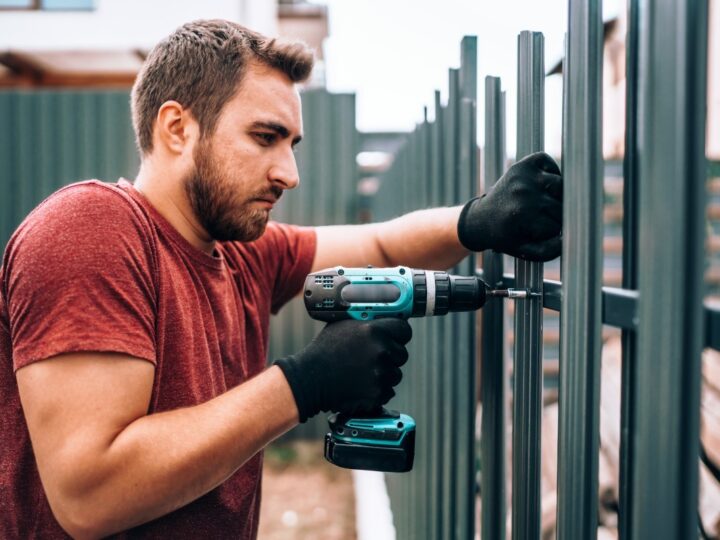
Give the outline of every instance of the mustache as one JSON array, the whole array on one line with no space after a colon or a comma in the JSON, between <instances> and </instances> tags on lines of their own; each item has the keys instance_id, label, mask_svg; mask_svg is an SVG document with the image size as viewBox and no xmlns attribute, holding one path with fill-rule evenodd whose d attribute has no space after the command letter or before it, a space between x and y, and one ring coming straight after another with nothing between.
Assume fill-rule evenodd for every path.
<instances>
[{"instance_id":1,"label":"mustache","mask_svg":"<svg viewBox=\"0 0 720 540\"><path fill-rule=\"evenodd\" d=\"M272 199L278 201L281 197L284 191L284 190L276 186L272 186L270 189L259 193L252 196L251 199Z\"/></svg>"}]
</instances>

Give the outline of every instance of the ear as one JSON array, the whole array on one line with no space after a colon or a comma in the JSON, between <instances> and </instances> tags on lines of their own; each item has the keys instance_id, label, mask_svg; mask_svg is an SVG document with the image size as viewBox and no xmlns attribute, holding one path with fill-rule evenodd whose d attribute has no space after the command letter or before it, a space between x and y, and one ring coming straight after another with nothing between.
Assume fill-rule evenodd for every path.
<instances>
[{"instance_id":1,"label":"ear","mask_svg":"<svg viewBox=\"0 0 720 540\"><path fill-rule=\"evenodd\" d=\"M164 148L170 153L180 155L192 151L195 142L199 137L199 126L190 111L175 101L167 101L159 108L157 116L154 136L157 144Z\"/></svg>"}]
</instances>

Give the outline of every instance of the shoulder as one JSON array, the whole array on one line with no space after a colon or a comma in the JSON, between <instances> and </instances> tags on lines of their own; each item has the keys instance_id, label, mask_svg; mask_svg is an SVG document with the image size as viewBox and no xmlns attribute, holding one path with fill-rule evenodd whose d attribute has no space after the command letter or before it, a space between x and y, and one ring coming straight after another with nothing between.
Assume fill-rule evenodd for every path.
<instances>
[{"instance_id":1,"label":"shoulder","mask_svg":"<svg viewBox=\"0 0 720 540\"><path fill-rule=\"evenodd\" d=\"M97 254L128 246L145 251L150 243L150 230L148 220L141 207L122 189L116 185L90 180L69 185L55 192L36 207L19 226L8 242L5 253L5 263L9 264L17 251L38 255L42 252L47 256L54 252L65 257L76 255L81 251L90 250Z\"/></svg>"},{"instance_id":2,"label":"shoulder","mask_svg":"<svg viewBox=\"0 0 720 540\"><path fill-rule=\"evenodd\" d=\"M128 225L135 225L129 229L145 226L147 219L139 205L123 190L116 185L106 183L95 180L90 180L66 186L55 192L38 205L22 222L11 239L11 243L20 239L29 234L43 233L48 236L60 239L70 230L85 226L85 232L100 229L106 232L112 231L119 232L128 230Z\"/></svg>"},{"instance_id":3,"label":"shoulder","mask_svg":"<svg viewBox=\"0 0 720 540\"><path fill-rule=\"evenodd\" d=\"M50 217L67 221L97 221L103 223L126 220L141 219L143 213L137 203L122 189L116 185L94 180L89 180L68 185L55 192L38 205L27 217L18 229L43 222Z\"/></svg>"}]
</instances>

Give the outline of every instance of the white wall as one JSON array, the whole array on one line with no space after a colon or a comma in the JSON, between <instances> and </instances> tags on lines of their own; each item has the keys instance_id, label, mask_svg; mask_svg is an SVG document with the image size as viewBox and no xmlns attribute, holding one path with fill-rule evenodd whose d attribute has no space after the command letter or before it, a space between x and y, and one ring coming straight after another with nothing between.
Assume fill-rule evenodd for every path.
<instances>
[{"instance_id":1,"label":"white wall","mask_svg":"<svg viewBox=\"0 0 720 540\"><path fill-rule=\"evenodd\" d=\"M150 48L161 39L185 22L201 18L224 18L238 22L266 34L275 35L277 28L277 0L95 0L96 10L85 12L0 11L0 49L89 49Z\"/></svg>"}]
</instances>

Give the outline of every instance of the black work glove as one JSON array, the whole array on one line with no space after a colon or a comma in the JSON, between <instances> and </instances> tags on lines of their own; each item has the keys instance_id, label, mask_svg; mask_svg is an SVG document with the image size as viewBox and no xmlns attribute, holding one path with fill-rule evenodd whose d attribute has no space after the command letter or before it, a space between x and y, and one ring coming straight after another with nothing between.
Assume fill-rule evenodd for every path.
<instances>
[{"instance_id":1,"label":"black work glove","mask_svg":"<svg viewBox=\"0 0 720 540\"><path fill-rule=\"evenodd\" d=\"M561 255L562 203L562 179L559 167L552 158L543 152L537 152L526 157L511 166L486 195L470 200L462 210L458 223L458 233L460 241L465 247L473 251L493 250L524 259L535 261L548 261Z\"/></svg>"},{"instance_id":2,"label":"black work glove","mask_svg":"<svg viewBox=\"0 0 720 540\"><path fill-rule=\"evenodd\" d=\"M405 347L413 334L406 320L384 318L372 321L346 320L327 324L308 346L297 354L275 361L287 378L299 411L300 423L322 411L342 412L348 414L371 411L385 404L395 395L393 388L401 381L402 375L399 367L407 361L408 353Z\"/></svg>"}]
</instances>

